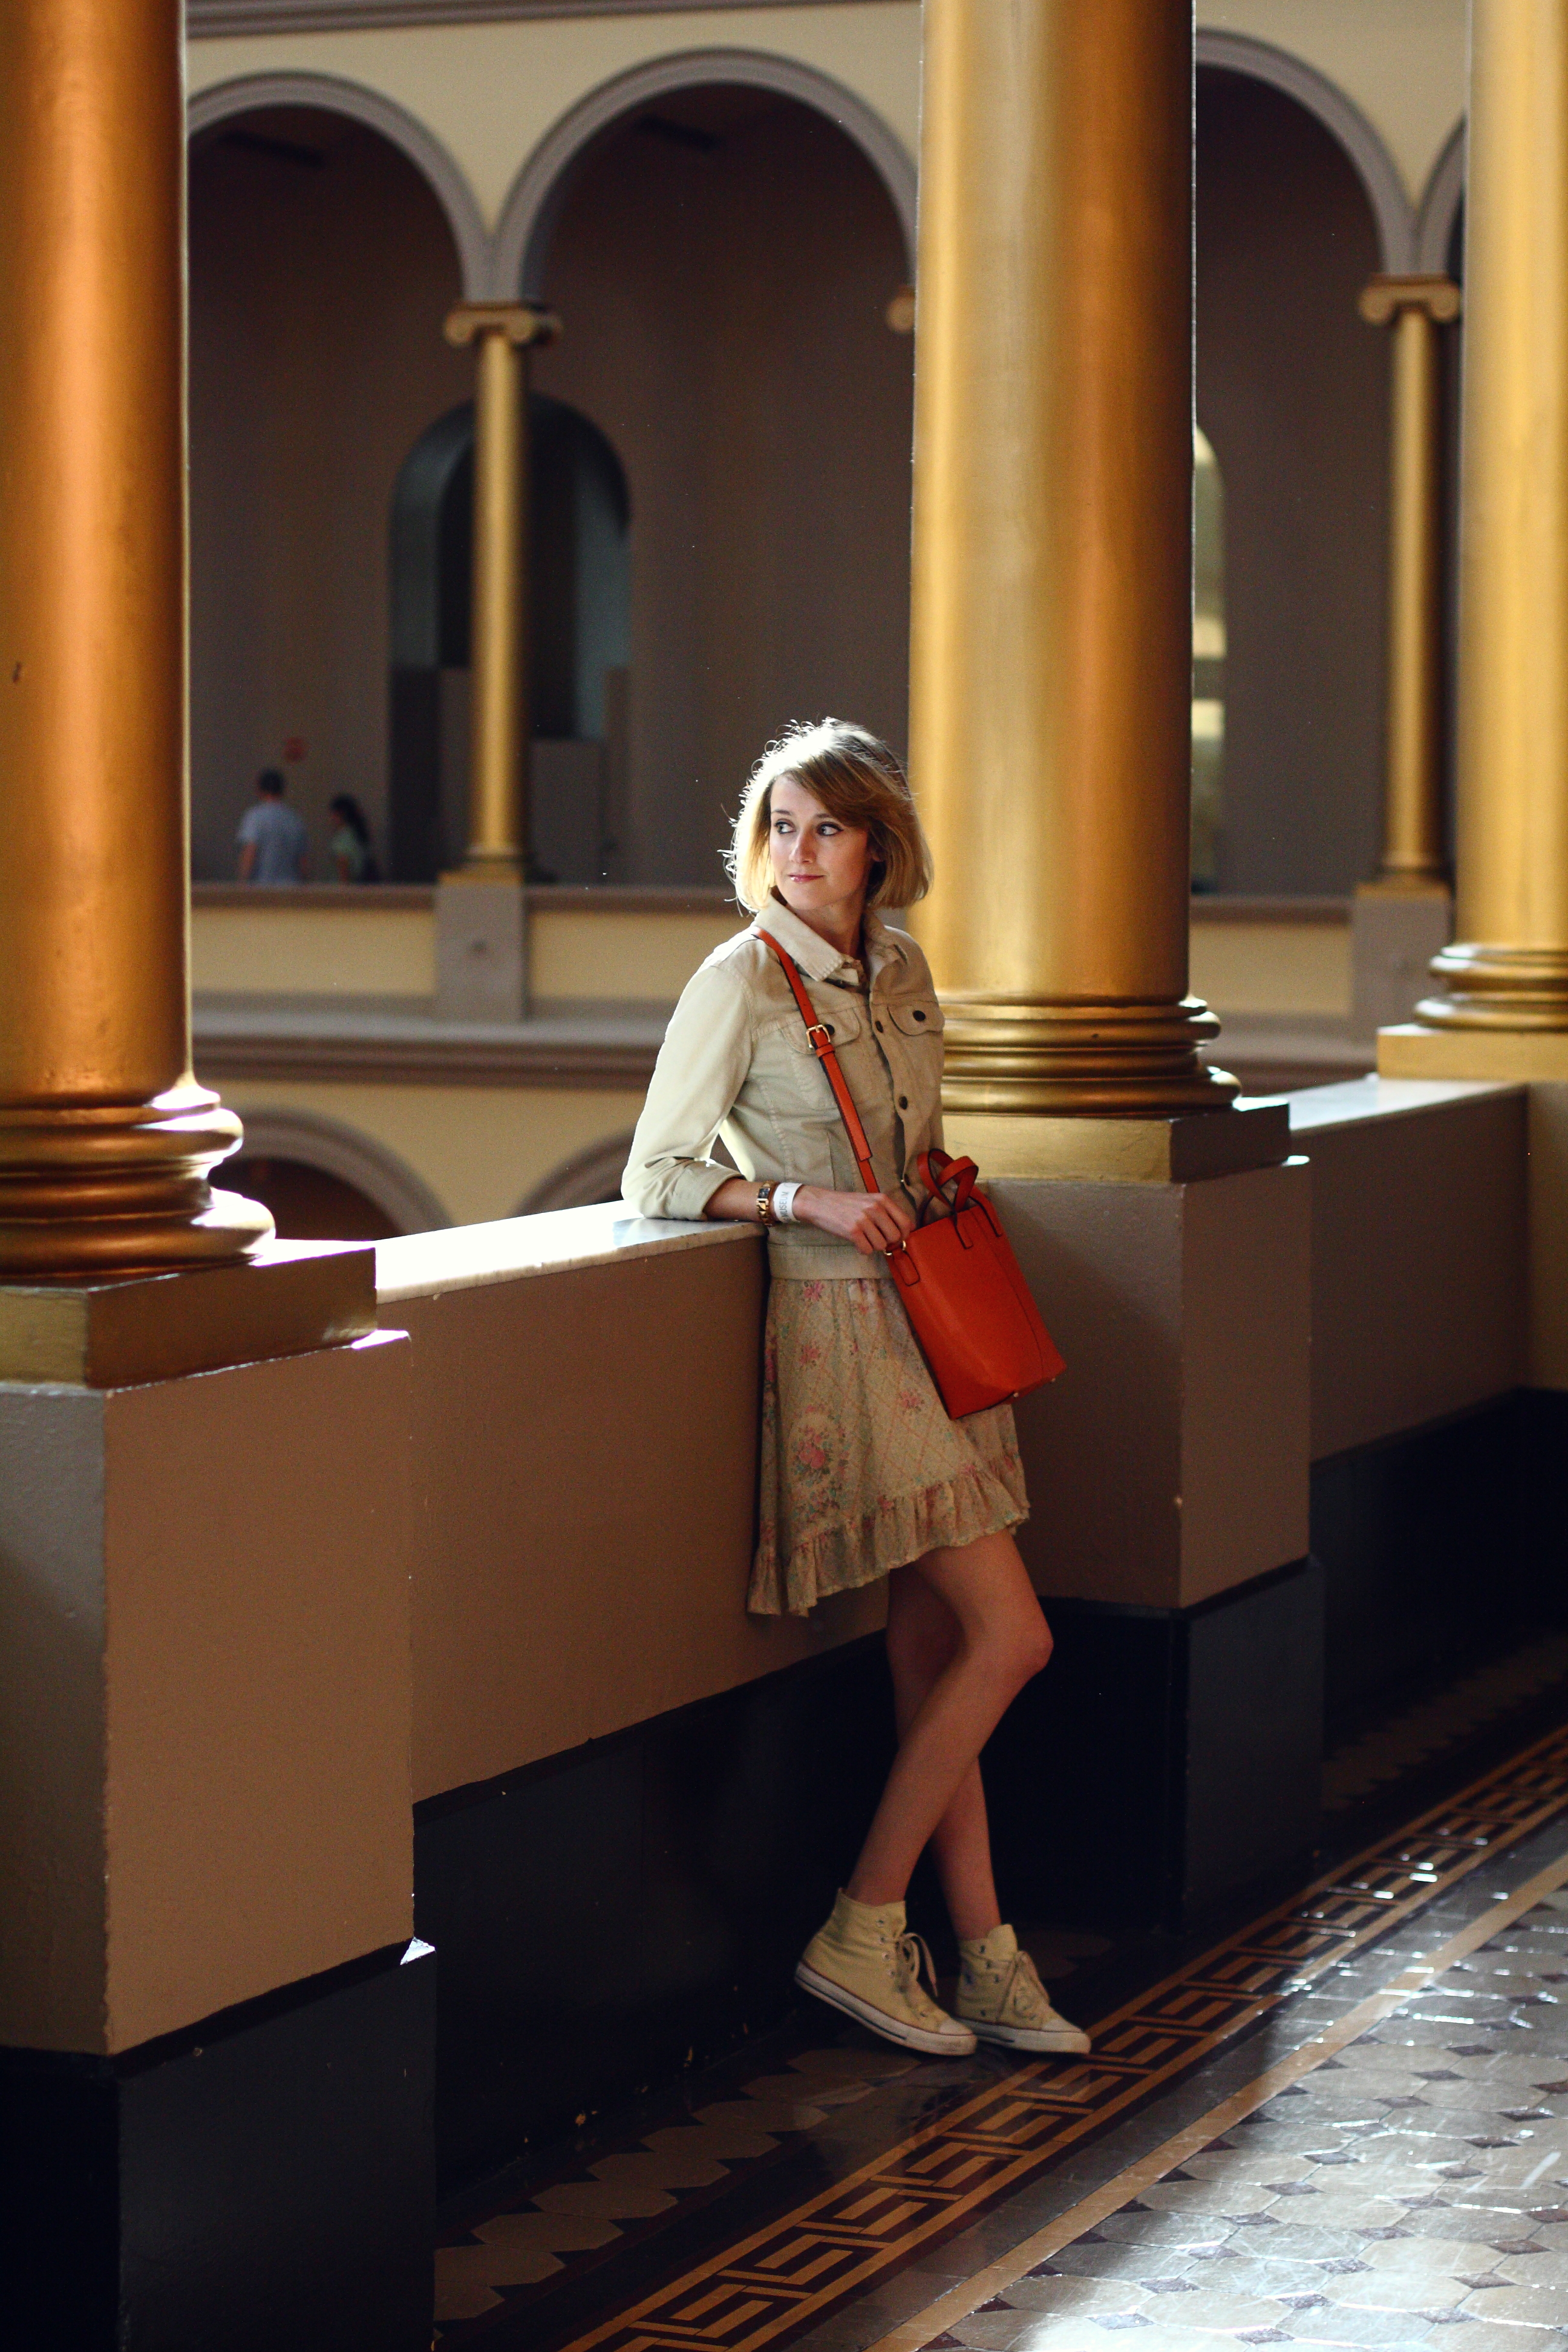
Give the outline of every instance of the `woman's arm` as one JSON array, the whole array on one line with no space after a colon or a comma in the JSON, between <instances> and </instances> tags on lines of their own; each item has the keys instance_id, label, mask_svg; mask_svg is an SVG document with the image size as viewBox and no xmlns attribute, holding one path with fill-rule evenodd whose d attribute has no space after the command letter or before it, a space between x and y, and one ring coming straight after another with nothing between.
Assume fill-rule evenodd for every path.
<instances>
[{"instance_id":1,"label":"woman's arm","mask_svg":"<svg viewBox=\"0 0 1568 2352\"><path fill-rule=\"evenodd\" d=\"M744 991L738 975L721 963L704 965L688 984L670 1020L636 1130L622 1187L627 1202L645 1216L696 1221L703 1218L712 1197L732 1181L727 1169L709 1160L721 1127L744 1085L751 1063L752 1039Z\"/></svg>"},{"instance_id":2,"label":"woman's arm","mask_svg":"<svg viewBox=\"0 0 1568 2352\"><path fill-rule=\"evenodd\" d=\"M798 1186L793 1203L793 1222L808 1223L852 1244L868 1257L894 1246L915 1225L914 1216L901 1194L842 1192L803 1183ZM757 1205L758 1185L751 1180L733 1176L710 1195L703 1213L710 1219L760 1223Z\"/></svg>"}]
</instances>

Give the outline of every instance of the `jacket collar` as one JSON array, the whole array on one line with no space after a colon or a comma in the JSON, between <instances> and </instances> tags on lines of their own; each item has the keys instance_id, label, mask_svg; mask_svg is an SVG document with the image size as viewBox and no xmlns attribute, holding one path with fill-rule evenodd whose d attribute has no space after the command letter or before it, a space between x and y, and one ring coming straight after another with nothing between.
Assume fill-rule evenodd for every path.
<instances>
[{"instance_id":1,"label":"jacket collar","mask_svg":"<svg viewBox=\"0 0 1568 2352\"><path fill-rule=\"evenodd\" d=\"M790 955L807 977L819 982L855 974L856 966L776 898L753 919L752 930L766 929ZM867 912L864 922L865 945L872 979L883 963L898 954L890 935L874 913Z\"/></svg>"}]
</instances>

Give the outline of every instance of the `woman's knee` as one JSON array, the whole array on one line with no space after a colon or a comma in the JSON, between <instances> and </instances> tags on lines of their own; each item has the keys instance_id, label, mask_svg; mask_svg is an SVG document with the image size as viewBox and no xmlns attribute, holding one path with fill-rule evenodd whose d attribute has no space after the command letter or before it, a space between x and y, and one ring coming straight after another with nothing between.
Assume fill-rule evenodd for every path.
<instances>
[{"instance_id":1,"label":"woman's knee","mask_svg":"<svg viewBox=\"0 0 1568 2352\"><path fill-rule=\"evenodd\" d=\"M1011 1632L1010 1658L1012 1675L1016 1688L1021 1689L1045 1668L1051 1658L1054 1643L1048 1624L1037 1603L1031 1609L1021 1612L1017 1622Z\"/></svg>"}]
</instances>

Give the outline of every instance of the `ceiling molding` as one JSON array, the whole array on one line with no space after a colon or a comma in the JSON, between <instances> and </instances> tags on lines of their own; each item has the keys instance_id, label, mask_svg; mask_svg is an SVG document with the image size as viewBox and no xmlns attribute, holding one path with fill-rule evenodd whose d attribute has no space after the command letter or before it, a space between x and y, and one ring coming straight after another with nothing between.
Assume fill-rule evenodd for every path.
<instances>
[{"instance_id":1,"label":"ceiling molding","mask_svg":"<svg viewBox=\"0 0 1568 2352\"><path fill-rule=\"evenodd\" d=\"M190 39L275 32L313 32L582 16L689 14L712 10L799 5L801 0L186 0L186 29ZM864 0L809 0L813 5L864 5Z\"/></svg>"}]
</instances>

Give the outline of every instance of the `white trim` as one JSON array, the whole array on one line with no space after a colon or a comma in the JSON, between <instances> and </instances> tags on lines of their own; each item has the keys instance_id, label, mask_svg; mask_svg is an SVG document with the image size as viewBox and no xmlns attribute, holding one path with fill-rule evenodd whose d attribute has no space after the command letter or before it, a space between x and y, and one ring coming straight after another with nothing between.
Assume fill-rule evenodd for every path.
<instances>
[{"instance_id":1,"label":"white trim","mask_svg":"<svg viewBox=\"0 0 1568 2352\"><path fill-rule=\"evenodd\" d=\"M724 84L761 88L800 100L835 122L859 147L882 180L900 221L911 278L915 246L916 166L902 142L879 116L840 82L794 59L746 50L713 48L671 54L638 66L600 85L559 119L528 158L508 194L495 236L495 299L538 299L546 292L542 274L552 233L576 163L595 139L628 112L675 92L703 85Z\"/></svg>"},{"instance_id":2,"label":"white trim","mask_svg":"<svg viewBox=\"0 0 1568 2352\"><path fill-rule=\"evenodd\" d=\"M443 208L458 254L465 299L481 299L489 288L492 247L470 186L450 152L416 118L384 96L345 78L309 72L287 71L246 76L205 89L191 98L187 112L187 138L239 114L271 107L312 107L353 119L380 132L418 168Z\"/></svg>"},{"instance_id":3,"label":"white trim","mask_svg":"<svg viewBox=\"0 0 1568 2352\"><path fill-rule=\"evenodd\" d=\"M1447 274L1454 226L1464 195L1467 166L1467 122L1462 119L1456 126L1433 168L1417 215L1415 229L1415 268L1425 274Z\"/></svg>"},{"instance_id":4,"label":"white trim","mask_svg":"<svg viewBox=\"0 0 1568 2352\"><path fill-rule=\"evenodd\" d=\"M1371 205L1378 236L1381 272L1404 275L1415 267L1415 227L1414 211L1397 164L1376 130L1347 95L1307 62L1268 43L1241 35L1202 30L1196 36L1196 65L1233 71L1269 84L1297 100L1330 131L1356 169Z\"/></svg>"},{"instance_id":5,"label":"white trim","mask_svg":"<svg viewBox=\"0 0 1568 2352\"><path fill-rule=\"evenodd\" d=\"M405 1234L448 1229L453 1222L439 1199L411 1167L387 1147L338 1120L302 1111L263 1108L247 1109L242 1115L244 1136L238 1157L286 1159L335 1177L365 1195Z\"/></svg>"}]
</instances>

